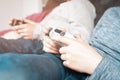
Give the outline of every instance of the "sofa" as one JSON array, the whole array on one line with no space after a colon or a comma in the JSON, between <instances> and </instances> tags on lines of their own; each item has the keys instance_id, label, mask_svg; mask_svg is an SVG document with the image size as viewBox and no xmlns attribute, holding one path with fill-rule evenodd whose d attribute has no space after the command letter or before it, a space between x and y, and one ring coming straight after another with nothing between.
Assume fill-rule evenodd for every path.
<instances>
[{"instance_id":1,"label":"sofa","mask_svg":"<svg viewBox=\"0 0 120 80\"><path fill-rule=\"evenodd\" d=\"M120 6L120 0L90 0L93 4L95 6L97 15L95 20L95 24L96 24L105 11L107 9L111 7L118 6Z\"/></svg>"}]
</instances>

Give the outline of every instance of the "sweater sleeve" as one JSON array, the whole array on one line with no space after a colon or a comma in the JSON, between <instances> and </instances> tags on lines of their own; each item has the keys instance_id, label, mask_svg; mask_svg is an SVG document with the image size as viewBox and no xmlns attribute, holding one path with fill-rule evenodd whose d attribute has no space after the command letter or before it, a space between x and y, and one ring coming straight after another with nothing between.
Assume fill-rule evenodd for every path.
<instances>
[{"instance_id":1,"label":"sweater sleeve","mask_svg":"<svg viewBox=\"0 0 120 80\"><path fill-rule=\"evenodd\" d=\"M38 38L38 37L40 38L42 30L42 27L46 27L57 28L64 29L70 33L74 36L74 34L80 34L84 40L88 41L90 37L91 34L90 34L93 28L94 24L94 20L96 15L95 13L95 9L93 5L88 1L80 0L73 0L71 1L70 1L63 3L57 7L47 16L46 17L38 26L34 31L34 35L33 33L34 38Z\"/></svg>"},{"instance_id":2,"label":"sweater sleeve","mask_svg":"<svg viewBox=\"0 0 120 80\"><path fill-rule=\"evenodd\" d=\"M33 32L33 39L42 40L43 40L43 34L44 36L43 29L43 28L41 24L37 24Z\"/></svg>"},{"instance_id":3,"label":"sweater sleeve","mask_svg":"<svg viewBox=\"0 0 120 80\"><path fill-rule=\"evenodd\" d=\"M120 61L116 59L117 60L110 58L107 57L103 58L103 59L94 72L88 79L89 80L120 80Z\"/></svg>"},{"instance_id":4,"label":"sweater sleeve","mask_svg":"<svg viewBox=\"0 0 120 80\"><path fill-rule=\"evenodd\" d=\"M99 54L103 56L103 60L101 62L97 67L93 74L90 76L88 80L120 80L120 52L120 36L119 38L120 32L120 7L113 7L115 8L110 8L110 9L106 11L96 26L93 32L92 36L90 40L90 45L96 49Z\"/></svg>"}]
</instances>

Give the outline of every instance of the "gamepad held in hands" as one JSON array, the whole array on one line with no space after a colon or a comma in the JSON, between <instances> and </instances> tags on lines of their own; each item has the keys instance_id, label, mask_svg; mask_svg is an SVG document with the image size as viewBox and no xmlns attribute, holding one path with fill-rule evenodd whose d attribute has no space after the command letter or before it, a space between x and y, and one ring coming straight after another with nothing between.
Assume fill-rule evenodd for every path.
<instances>
[{"instance_id":1,"label":"gamepad held in hands","mask_svg":"<svg viewBox=\"0 0 120 80\"><path fill-rule=\"evenodd\" d=\"M59 29L52 29L49 34L50 37L57 36L63 36L74 39L74 36L68 32L65 32ZM63 46L64 46L62 43L56 42L58 45Z\"/></svg>"}]
</instances>

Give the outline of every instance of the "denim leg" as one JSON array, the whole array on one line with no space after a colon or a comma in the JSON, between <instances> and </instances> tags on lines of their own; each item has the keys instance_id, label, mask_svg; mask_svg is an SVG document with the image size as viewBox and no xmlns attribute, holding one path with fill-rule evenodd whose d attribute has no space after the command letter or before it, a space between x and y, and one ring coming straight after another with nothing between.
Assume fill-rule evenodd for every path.
<instances>
[{"instance_id":1,"label":"denim leg","mask_svg":"<svg viewBox=\"0 0 120 80\"><path fill-rule=\"evenodd\" d=\"M63 78L60 68L62 69L63 68L58 66L61 66L62 64L58 59L51 55L51 54L46 56L42 55L30 54L15 54L7 53L9 54L5 53L7 54L0 54L0 80L64 80L61 78ZM57 63L59 64L56 64Z\"/></svg>"},{"instance_id":2,"label":"denim leg","mask_svg":"<svg viewBox=\"0 0 120 80\"><path fill-rule=\"evenodd\" d=\"M6 53L4 54L0 54L0 80L77 80L81 79L79 80L84 80L86 76L86 74L82 74L69 69L63 66L62 62L59 58L59 56L50 54L48 53L44 53L40 55L34 54L16 54L10 53Z\"/></svg>"},{"instance_id":3,"label":"denim leg","mask_svg":"<svg viewBox=\"0 0 120 80\"><path fill-rule=\"evenodd\" d=\"M78 72L68 69L66 69L66 73L65 80L85 80L87 78L88 74L86 74Z\"/></svg>"}]
</instances>

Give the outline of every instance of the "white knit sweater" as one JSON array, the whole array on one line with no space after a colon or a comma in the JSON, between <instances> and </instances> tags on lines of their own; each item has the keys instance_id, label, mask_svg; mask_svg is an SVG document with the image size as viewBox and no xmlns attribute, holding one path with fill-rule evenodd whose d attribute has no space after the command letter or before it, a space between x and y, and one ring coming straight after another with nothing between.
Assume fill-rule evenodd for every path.
<instances>
[{"instance_id":1,"label":"white knit sweater","mask_svg":"<svg viewBox=\"0 0 120 80\"><path fill-rule=\"evenodd\" d=\"M90 37L91 33L92 29L93 31L94 24L94 20L96 16L95 9L94 7L89 0L72 0L61 4L52 11L43 21L36 26L34 32L33 37L36 38L41 39L42 35L42 27L46 27L59 28L64 28L70 33L73 35L76 34L80 34L84 40L88 41Z\"/></svg>"}]
</instances>

